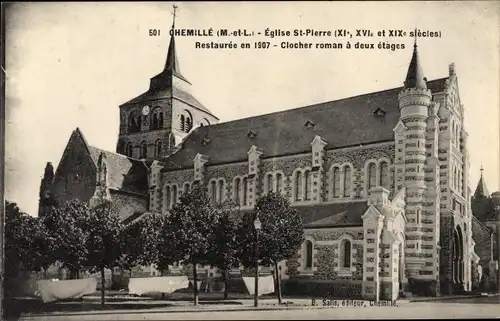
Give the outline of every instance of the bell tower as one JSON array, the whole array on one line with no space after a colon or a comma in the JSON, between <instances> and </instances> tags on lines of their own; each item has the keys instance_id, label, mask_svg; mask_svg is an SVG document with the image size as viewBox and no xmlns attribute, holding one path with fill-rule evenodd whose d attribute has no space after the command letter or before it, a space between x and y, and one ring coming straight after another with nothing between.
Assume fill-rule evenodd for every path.
<instances>
[{"instance_id":1,"label":"bell tower","mask_svg":"<svg viewBox=\"0 0 500 321\"><path fill-rule=\"evenodd\" d=\"M174 5L172 26L170 32L171 36L165 63L162 71L150 79L149 89L145 92L120 106L120 129L116 152L135 159L158 160L167 157L182 140L187 135L198 126L202 126L217 123L219 119L198 101L191 93L191 84L181 72L178 56L176 51L175 26L176 10L178 8Z\"/></svg>"}]
</instances>

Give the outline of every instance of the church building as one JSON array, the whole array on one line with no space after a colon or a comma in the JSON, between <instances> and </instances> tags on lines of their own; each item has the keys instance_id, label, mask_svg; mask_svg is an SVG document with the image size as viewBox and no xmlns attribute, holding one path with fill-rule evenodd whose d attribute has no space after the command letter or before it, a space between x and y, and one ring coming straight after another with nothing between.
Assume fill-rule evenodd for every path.
<instances>
[{"instance_id":1,"label":"church building","mask_svg":"<svg viewBox=\"0 0 500 321\"><path fill-rule=\"evenodd\" d=\"M220 123L219 118L194 97L190 82L181 72L174 39L172 35L163 71L151 78L148 91L119 106L120 126L116 152L105 151L88 144L79 128L73 132L56 170L48 163L40 191L40 216L52 204L76 198L86 201L104 197L111 199L123 221L132 221L148 211L167 214L182 193L196 183L205 185L214 201L236 200L243 210L251 210L259 197L270 191L284 194L304 219L305 241L293 258L281 263L285 290L305 293L336 295L340 297L395 300L403 291L418 295L439 295L469 291L474 270L479 261L472 236L471 192L468 182L469 161L467 135L464 125L464 107L460 102L458 79L454 64L449 64L447 77L431 80L425 78L415 42L407 73L401 76L404 86L299 108ZM181 264L172 267L171 272L190 273ZM217 275L217 271L208 267L195 267L209 275ZM233 275L245 273L244 268L232 270Z\"/></svg>"}]
</instances>

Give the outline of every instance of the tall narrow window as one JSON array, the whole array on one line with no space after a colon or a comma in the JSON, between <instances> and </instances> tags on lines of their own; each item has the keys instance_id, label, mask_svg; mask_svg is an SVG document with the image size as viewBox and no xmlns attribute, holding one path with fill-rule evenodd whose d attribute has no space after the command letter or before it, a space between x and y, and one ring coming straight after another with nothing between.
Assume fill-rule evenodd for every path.
<instances>
[{"instance_id":1,"label":"tall narrow window","mask_svg":"<svg viewBox=\"0 0 500 321\"><path fill-rule=\"evenodd\" d=\"M152 119L153 119L152 122L152 129L157 129L158 127L158 115L155 113L154 112Z\"/></svg>"},{"instance_id":2,"label":"tall narrow window","mask_svg":"<svg viewBox=\"0 0 500 321\"><path fill-rule=\"evenodd\" d=\"M177 187L178 186L174 185L172 187L172 203L174 206L177 202Z\"/></svg>"},{"instance_id":3,"label":"tall narrow window","mask_svg":"<svg viewBox=\"0 0 500 321\"><path fill-rule=\"evenodd\" d=\"M224 182L223 180L219 180L218 185L218 200L219 202L223 202L224 200Z\"/></svg>"},{"instance_id":4,"label":"tall narrow window","mask_svg":"<svg viewBox=\"0 0 500 321\"><path fill-rule=\"evenodd\" d=\"M300 172L296 172L295 177L295 199L296 201L300 201L301 200L302 190L302 173Z\"/></svg>"},{"instance_id":5,"label":"tall narrow window","mask_svg":"<svg viewBox=\"0 0 500 321\"><path fill-rule=\"evenodd\" d=\"M343 259L342 266L345 268L349 268L351 265L351 242L348 240L344 240L343 245Z\"/></svg>"},{"instance_id":6,"label":"tall narrow window","mask_svg":"<svg viewBox=\"0 0 500 321\"><path fill-rule=\"evenodd\" d=\"M184 184L183 193L185 193L189 192L190 187L189 183L186 183Z\"/></svg>"},{"instance_id":7,"label":"tall narrow window","mask_svg":"<svg viewBox=\"0 0 500 321\"><path fill-rule=\"evenodd\" d=\"M169 136L169 150L172 150L175 146L175 137L173 133L170 133Z\"/></svg>"},{"instance_id":8,"label":"tall narrow window","mask_svg":"<svg viewBox=\"0 0 500 321\"><path fill-rule=\"evenodd\" d=\"M336 198L340 197L340 169L337 167L336 166L333 170L332 175L333 175L332 179L333 183L333 197Z\"/></svg>"},{"instance_id":9,"label":"tall narrow window","mask_svg":"<svg viewBox=\"0 0 500 321\"><path fill-rule=\"evenodd\" d=\"M142 159L146 159L147 157L147 144L146 142L142 142L141 145L141 154L140 158Z\"/></svg>"},{"instance_id":10,"label":"tall narrow window","mask_svg":"<svg viewBox=\"0 0 500 321\"><path fill-rule=\"evenodd\" d=\"M161 156L162 150L161 141L159 140L158 139L155 143L155 158L160 158Z\"/></svg>"},{"instance_id":11,"label":"tall narrow window","mask_svg":"<svg viewBox=\"0 0 500 321\"><path fill-rule=\"evenodd\" d=\"M370 163L368 167L368 191L376 186L376 167L374 163Z\"/></svg>"},{"instance_id":12,"label":"tall narrow window","mask_svg":"<svg viewBox=\"0 0 500 321\"><path fill-rule=\"evenodd\" d=\"M184 132L185 130L185 119L184 115L181 115L180 120L180 130Z\"/></svg>"},{"instance_id":13,"label":"tall narrow window","mask_svg":"<svg viewBox=\"0 0 500 321\"><path fill-rule=\"evenodd\" d=\"M166 208L169 209L170 209L171 205L171 190L169 186L167 186L165 190L166 204Z\"/></svg>"},{"instance_id":14,"label":"tall narrow window","mask_svg":"<svg viewBox=\"0 0 500 321\"><path fill-rule=\"evenodd\" d=\"M216 181L211 181L211 189L210 187L211 194L211 198L214 203L217 199L217 194Z\"/></svg>"},{"instance_id":15,"label":"tall narrow window","mask_svg":"<svg viewBox=\"0 0 500 321\"><path fill-rule=\"evenodd\" d=\"M132 145L133 144L129 143L127 145L127 155L128 157L132 157Z\"/></svg>"},{"instance_id":16,"label":"tall narrow window","mask_svg":"<svg viewBox=\"0 0 500 321\"><path fill-rule=\"evenodd\" d=\"M312 179L312 175L310 171L306 171L304 175L305 175L305 179L304 177L305 183L305 199L306 201L311 199Z\"/></svg>"},{"instance_id":17,"label":"tall narrow window","mask_svg":"<svg viewBox=\"0 0 500 321\"><path fill-rule=\"evenodd\" d=\"M282 175L281 173L277 173L276 176L276 192L278 193L282 193L282 186L283 184L282 179L283 181Z\"/></svg>"},{"instance_id":18,"label":"tall narrow window","mask_svg":"<svg viewBox=\"0 0 500 321\"><path fill-rule=\"evenodd\" d=\"M234 201L238 204L240 204L240 200L241 182L240 178L236 178L234 182L234 188L233 186L234 192Z\"/></svg>"},{"instance_id":19,"label":"tall narrow window","mask_svg":"<svg viewBox=\"0 0 500 321\"><path fill-rule=\"evenodd\" d=\"M129 115L128 122L128 132L131 133L137 132L140 131L140 117L137 113L136 111L132 111Z\"/></svg>"},{"instance_id":20,"label":"tall narrow window","mask_svg":"<svg viewBox=\"0 0 500 321\"><path fill-rule=\"evenodd\" d=\"M390 188L389 183L388 170L388 166L387 162L381 162L380 165L380 186L381 186L389 190Z\"/></svg>"},{"instance_id":21,"label":"tall narrow window","mask_svg":"<svg viewBox=\"0 0 500 321\"><path fill-rule=\"evenodd\" d=\"M185 124L185 132L189 132L191 130L192 126L192 121L190 117L186 117Z\"/></svg>"},{"instance_id":22,"label":"tall narrow window","mask_svg":"<svg viewBox=\"0 0 500 321\"><path fill-rule=\"evenodd\" d=\"M163 117L163 113L162 112L160 113L159 114L158 127L161 128L163 128L163 121L164 121Z\"/></svg>"},{"instance_id":23,"label":"tall narrow window","mask_svg":"<svg viewBox=\"0 0 500 321\"><path fill-rule=\"evenodd\" d=\"M305 245L306 254L305 259L306 257L305 263L305 267L308 268L312 268L313 264L313 245L311 241L307 240L306 241L306 247Z\"/></svg>"},{"instance_id":24,"label":"tall narrow window","mask_svg":"<svg viewBox=\"0 0 500 321\"><path fill-rule=\"evenodd\" d=\"M273 178L272 174L269 174L265 177L267 177L266 182L266 193L269 193L273 191Z\"/></svg>"},{"instance_id":25,"label":"tall narrow window","mask_svg":"<svg viewBox=\"0 0 500 321\"><path fill-rule=\"evenodd\" d=\"M351 191L351 169L349 166L345 166L344 169L344 192L343 190L344 197L350 197Z\"/></svg>"},{"instance_id":26,"label":"tall narrow window","mask_svg":"<svg viewBox=\"0 0 500 321\"><path fill-rule=\"evenodd\" d=\"M421 211L418 207L416 210L416 224L420 224L421 216Z\"/></svg>"},{"instance_id":27,"label":"tall narrow window","mask_svg":"<svg viewBox=\"0 0 500 321\"><path fill-rule=\"evenodd\" d=\"M248 182L246 176L243 180L243 187L242 185L243 190L243 194L242 205L245 206L248 204L247 200Z\"/></svg>"}]
</instances>

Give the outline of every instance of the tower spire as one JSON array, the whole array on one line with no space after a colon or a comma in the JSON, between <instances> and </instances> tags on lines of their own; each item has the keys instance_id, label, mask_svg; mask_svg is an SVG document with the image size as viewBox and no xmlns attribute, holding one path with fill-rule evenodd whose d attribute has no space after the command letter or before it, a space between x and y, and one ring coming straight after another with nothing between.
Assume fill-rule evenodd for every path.
<instances>
[{"instance_id":1,"label":"tower spire","mask_svg":"<svg viewBox=\"0 0 500 321\"><path fill-rule=\"evenodd\" d=\"M174 35L175 25L176 11L178 7L174 4L173 7L173 11L172 13L173 17L170 42L165 66L165 71L167 71L171 72L176 75L181 75L175 47L175 39Z\"/></svg>"},{"instance_id":2,"label":"tower spire","mask_svg":"<svg viewBox=\"0 0 500 321\"><path fill-rule=\"evenodd\" d=\"M479 181L474 194L474 198L476 198L489 197L490 195L486 185L485 180L483 176L483 172L484 170L483 165L481 165L480 172L481 172Z\"/></svg>"},{"instance_id":3,"label":"tower spire","mask_svg":"<svg viewBox=\"0 0 500 321\"><path fill-rule=\"evenodd\" d=\"M424 78L422 69L419 58L418 51L416 30L415 28L414 47L412 58L408 70L406 78L404 85L405 88L412 88L427 89L426 82Z\"/></svg>"}]
</instances>

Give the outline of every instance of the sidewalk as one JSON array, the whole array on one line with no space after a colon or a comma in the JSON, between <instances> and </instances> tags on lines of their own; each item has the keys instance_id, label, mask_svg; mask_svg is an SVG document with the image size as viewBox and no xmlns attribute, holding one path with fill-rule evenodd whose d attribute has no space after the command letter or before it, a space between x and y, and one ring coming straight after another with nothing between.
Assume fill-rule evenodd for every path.
<instances>
[{"instance_id":1,"label":"sidewalk","mask_svg":"<svg viewBox=\"0 0 500 321\"><path fill-rule=\"evenodd\" d=\"M127 304L123 301L119 302L109 300L103 308L100 304L100 299L93 297L85 297L84 301L72 303L72 305L76 305L83 306L84 311L50 311L35 313L26 313L22 316L31 316L42 315L46 316L69 315L126 314L145 313L194 313L198 312L251 311L288 310L320 309L331 308L351 308L355 306L351 302L356 302L357 306L363 305L370 306L369 301L357 300L344 300L346 302L350 301L350 304L333 306L335 305L323 305L320 298L314 307L311 299L284 299L282 305L278 305L277 299L259 299L259 307L253 307L254 301L248 299L220 301L214 301L200 300L199 305L194 306L192 301L141 300L135 300ZM409 303L409 301L398 301L398 304ZM137 302L142 304L141 308L137 310ZM126 304L131 307L127 309ZM337 301L342 303L342 299Z\"/></svg>"},{"instance_id":2,"label":"sidewalk","mask_svg":"<svg viewBox=\"0 0 500 321\"><path fill-rule=\"evenodd\" d=\"M488 296L489 297L493 296L497 296L500 294L496 293L483 293L479 294L475 294L455 295L451 295L435 297L414 297L407 299L411 302L420 302L437 301L448 300L452 300L457 299L455 300L463 299L476 298Z\"/></svg>"},{"instance_id":3,"label":"sidewalk","mask_svg":"<svg viewBox=\"0 0 500 321\"><path fill-rule=\"evenodd\" d=\"M85 296L81 301L49 303L45 304L38 300L31 311L21 315L25 316L76 315L119 314L146 313L176 313L183 312L188 313L193 312L254 311L287 310L321 309L330 308L349 308L361 306L370 306L370 301L364 300L324 300L318 297L314 306L311 298L294 298L286 296L283 300L283 304L279 305L276 297L264 296L259 299L259 306L255 308L253 299L250 295L230 293L228 300L223 300L223 293L200 293L198 306L194 306L192 293L174 293L163 299L155 299L148 297L138 297L130 296L126 293L112 292L106 295L106 304L101 307L100 296L96 295ZM475 298L487 295L476 294L478 295L470 295L435 297L417 297L406 300L396 300L397 305L420 302ZM499 294L490 294L487 296L495 296Z\"/></svg>"}]
</instances>

